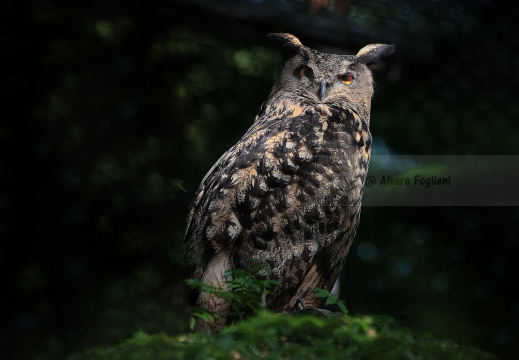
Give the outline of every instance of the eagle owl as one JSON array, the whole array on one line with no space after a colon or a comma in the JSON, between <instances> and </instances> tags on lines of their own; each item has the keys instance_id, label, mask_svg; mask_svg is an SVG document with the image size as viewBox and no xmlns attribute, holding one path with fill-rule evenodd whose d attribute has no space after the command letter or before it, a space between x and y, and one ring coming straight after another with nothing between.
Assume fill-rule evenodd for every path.
<instances>
[{"instance_id":1,"label":"eagle owl","mask_svg":"<svg viewBox=\"0 0 519 360\"><path fill-rule=\"evenodd\" d=\"M259 264L265 277L281 283L265 300L266 308L276 312L287 312L302 307L322 307L322 299L314 297L313 288L331 289L340 272L359 223L362 193L369 162L372 139L369 129L370 107L373 90L372 74L366 66L395 51L392 45L376 44L365 46L355 55L338 55L325 53L303 46L297 38L290 34L275 33L268 36L285 46L287 56L277 81L251 127L238 142L219 158L204 178L190 207L185 234L187 260L195 269L194 276L207 284L228 290L224 275L228 270L248 269ZM199 319L194 328L218 331L225 323L231 305L221 298L201 292L195 305L217 313L221 316L213 323L207 323Z\"/></svg>"}]
</instances>

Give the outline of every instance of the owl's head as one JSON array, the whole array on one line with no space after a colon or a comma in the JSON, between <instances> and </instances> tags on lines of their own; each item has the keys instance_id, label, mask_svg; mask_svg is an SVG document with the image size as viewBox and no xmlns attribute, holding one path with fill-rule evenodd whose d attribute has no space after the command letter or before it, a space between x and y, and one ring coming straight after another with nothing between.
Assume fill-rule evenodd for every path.
<instances>
[{"instance_id":1,"label":"owl's head","mask_svg":"<svg viewBox=\"0 0 519 360\"><path fill-rule=\"evenodd\" d=\"M288 56L283 66L279 77L274 86L272 94L283 93L285 97L289 97L294 101L300 100L304 103L312 105L316 104L336 105L351 108L360 113L369 114L371 99L373 92L373 82L371 72L367 65L375 63L381 58L394 52L394 45L374 44L365 46L355 55L340 55L325 53L306 47L293 35L285 33L271 33L269 37L279 42L286 48Z\"/></svg>"}]
</instances>

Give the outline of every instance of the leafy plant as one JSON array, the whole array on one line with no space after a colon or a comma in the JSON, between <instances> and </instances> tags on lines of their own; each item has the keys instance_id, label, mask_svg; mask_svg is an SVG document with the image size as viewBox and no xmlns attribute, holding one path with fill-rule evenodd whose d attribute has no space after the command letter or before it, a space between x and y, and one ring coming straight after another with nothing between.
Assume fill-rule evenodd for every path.
<instances>
[{"instance_id":1,"label":"leafy plant","mask_svg":"<svg viewBox=\"0 0 519 360\"><path fill-rule=\"evenodd\" d=\"M326 298L325 306L331 305L335 305L338 306L342 313L346 314L349 312L348 311L343 300L340 300L337 296L333 294L329 291L324 289L315 288L314 291L315 291L315 295L313 296L320 298Z\"/></svg>"},{"instance_id":2,"label":"leafy plant","mask_svg":"<svg viewBox=\"0 0 519 360\"><path fill-rule=\"evenodd\" d=\"M257 310L265 307L265 299L272 287L281 285L276 280L262 279L260 268L254 267L250 271L239 269L232 271L231 270L224 273L226 279L224 283L226 284L229 291L223 289L219 287L208 285L197 279L189 279L185 282L190 286L202 292L208 293L223 299L231 304L230 318L236 318L243 319L248 315L255 314ZM191 329L194 329L195 318L199 318L206 322L214 322L219 316L219 315L206 309L194 308L190 322Z\"/></svg>"},{"instance_id":3,"label":"leafy plant","mask_svg":"<svg viewBox=\"0 0 519 360\"><path fill-rule=\"evenodd\" d=\"M195 307L193 310L192 315L189 322L189 326L191 330L193 330L195 325L196 319L196 318L200 318L202 320L207 323L214 323L216 319L220 318L219 314L215 313L203 308Z\"/></svg>"}]
</instances>

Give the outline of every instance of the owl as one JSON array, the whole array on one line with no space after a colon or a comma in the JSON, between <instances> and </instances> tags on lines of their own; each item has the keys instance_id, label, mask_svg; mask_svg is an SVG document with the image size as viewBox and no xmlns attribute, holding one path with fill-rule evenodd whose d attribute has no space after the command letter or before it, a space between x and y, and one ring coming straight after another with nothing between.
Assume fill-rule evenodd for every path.
<instances>
[{"instance_id":1,"label":"owl","mask_svg":"<svg viewBox=\"0 0 519 360\"><path fill-rule=\"evenodd\" d=\"M314 288L330 290L339 275L359 224L363 188L370 159L372 139L369 129L371 99L373 95L373 80L368 65L395 51L393 45L377 44L367 45L355 55L338 55L320 52L305 46L292 34L274 33L267 36L284 46L286 57L284 64L268 98L261 108L252 125L239 141L218 159L203 179L190 206L185 233L186 259L194 267L194 277L206 284L230 291L225 276L237 269L250 269L259 265L263 276L281 283L265 299L265 307L275 312L288 312L303 308L321 307L323 300L314 296ZM217 331L226 323L231 305L221 298L202 292L194 305L216 313L220 316L212 323L198 319L195 328Z\"/></svg>"}]
</instances>

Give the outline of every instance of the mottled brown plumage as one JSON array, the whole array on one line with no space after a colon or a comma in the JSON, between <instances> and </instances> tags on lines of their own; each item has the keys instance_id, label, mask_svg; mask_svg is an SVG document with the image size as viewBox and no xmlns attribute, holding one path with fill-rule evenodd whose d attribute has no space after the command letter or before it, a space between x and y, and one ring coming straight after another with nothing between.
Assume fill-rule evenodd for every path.
<instances>
[{"instance_id":1,"label":"mottled brown plumage","mask_svg":"<svg viewBox=\"0 0 519 360\"><path fill-rule=\"evenodd\" d=\"M270 34L270 37L282 43L287 49L287 59L268 99L263 106L251 127L241 139L219 159L204 178L190 207L185 236L188 260L195 268L195 277L211 285L225 288L224 271L240 268L246 269L259 264L264 270L265 277L279 281L282 285L266 299L266 307L277 312L292 311L300 306L317 307L322 305L321 300L313 296L312 288L331 289L342 267L359 223L363 187L369 163L372 139L369 129L370 104L373 93L372 77L367 65L394 51L393 46L378 44L365 46L356 56L327 54L305 47L292 34ZM219 313L221 317L214 325L198 321L196 328L218 331L225 322L231 304L209 294L201 293L195 305Z\"/></svg>"}]
</instances>

